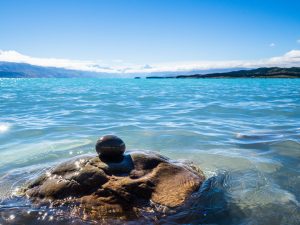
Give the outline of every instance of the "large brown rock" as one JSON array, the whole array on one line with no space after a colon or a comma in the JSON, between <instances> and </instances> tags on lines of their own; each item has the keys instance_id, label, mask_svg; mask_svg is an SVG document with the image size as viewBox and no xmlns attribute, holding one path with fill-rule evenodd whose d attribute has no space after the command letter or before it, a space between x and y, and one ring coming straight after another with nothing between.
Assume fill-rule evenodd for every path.
<instances>
[{"instance_id":1,"label":"large brown rock","mask_svg":"<svg viewBox=\"0 0 300 225\"><path fill-rule=\"evenodd\" d=\"M123 159L118 162L105 162L98 157L88 156L81 158L77 158L64 163L49 171L30 184L25 190L26 196L33 202L39 204L49 204L54 207L64 205L71 205L72 212L86 219L96 219L110 217L126 218L131 217L136 217L142 211L152 212L158 206L172 209L181 205L189 198L192 193L198 190L205 178L202 172L191 165L181 163L172 161L167 158L155 153L146 152L132 152L123 156Z\"/></svg>"}]
</instances>

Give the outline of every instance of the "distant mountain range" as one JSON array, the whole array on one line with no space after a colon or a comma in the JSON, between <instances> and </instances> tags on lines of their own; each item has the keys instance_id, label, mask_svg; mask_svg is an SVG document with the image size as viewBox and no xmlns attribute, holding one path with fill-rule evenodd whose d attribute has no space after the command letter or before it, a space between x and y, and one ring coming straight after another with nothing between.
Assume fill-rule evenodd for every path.
<instances>
[{"instance_id":1,"label":"distant mountain range","mask_svg":"<svg viewBox=\"0 0 300 225\"><path fill-rule=\"evenodd\" d=\"M0 62L0 78L80 78L97 77L102 78L125 77L133 77L138 75L136 74L107 73L94 72L75 70L53 67L47 67L37 66L29 64L23 63ZM201 71L202 74L196 71L189 71L182 75L171 73L162 73L164 72L144 74L140 76L145 77L149 79L168 78L300 78L300 67L283 68L275 67L269 68L247 69L234 70L236 71L221 70Z\"/></svg>"},{"instance_id":2,"label":"distant mountain range","mask_svg":"<svg viewBox=\"0 0 300 225\"><path fill-rule=\"evenodd\" d=\"M67 69L55 67L46 67L33 65L25 63L3 62L0 61L0 78L60 78L74 78L97 77L101 78L128 77L133 77L137 75L136 73L105 73L76 70ZM171 71L167 72L159 72L145 73L140 76L145 77L148 75L155 76L177 76L178 72ZM228 72L234 69L214 69L212 70L201 70L201 73L207 73ZM200 73L200 71L188 71L184 74L189 75ZM238 70L243 68L237 68L233 70Z\"/></svg>"},{"instance_id":3,"label":"distant mountain range","mask_svg":"<svg viewBox=\"0 0 300 225\"><path fill-rule=\"evenodd\" d=\"M168 78L184 78L182 79L191 78L300 78L300 67L283 68L277 67L272 67L270 68L262 68L246 70L233 71L229 72L214 73L204 74L182 75L170 76L151 76L145 77L149 79Z\"/></svg>"},{"instance_id":4,"label":"distant mountain range","mask_svg":"<svg viewBox=\"0 0 300 225\"><path fill-rule=\"evenodd\" d=\"M45 67L32 65L30 64L22 63L0 62L0 78L56 78L60 78L93 77L115 77L116 75L117 74L108 73L104 73L84 71L66 69L54 67Z\"/></svg>"}]
</instances>

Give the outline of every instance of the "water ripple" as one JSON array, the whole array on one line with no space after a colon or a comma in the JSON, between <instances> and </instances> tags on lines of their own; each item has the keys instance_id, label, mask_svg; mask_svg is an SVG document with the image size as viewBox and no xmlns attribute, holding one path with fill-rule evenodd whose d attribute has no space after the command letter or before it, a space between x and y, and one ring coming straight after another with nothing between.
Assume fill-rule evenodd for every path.
<instances>
[{"instance_id":1,"label":"water ripple","mask_svg":"<svg viewBox=\"0 0 300 225\"><path fill-rule=\"evenodd\" d=\"M157 151L172 158L191 160L200 166L209 179L203 187L206 191L196 194L191 210L186 212L180 211L171 217L161 219L162 223L211 224L296 224L299 218L300 184L300 80L288 79L259 79L177 80L59 79L0 79L0 197L9 196L12 191L28 179L35 177L37 172L77 155L93 152L95 141L100 135L112 133L121 136L129 149L141 149ZM0 203L0 212L7 219L17 221L18 217L10 218L11 210L6 203ZM63 219L62 214L58 218Z\"/></svg>"}]
</instances>

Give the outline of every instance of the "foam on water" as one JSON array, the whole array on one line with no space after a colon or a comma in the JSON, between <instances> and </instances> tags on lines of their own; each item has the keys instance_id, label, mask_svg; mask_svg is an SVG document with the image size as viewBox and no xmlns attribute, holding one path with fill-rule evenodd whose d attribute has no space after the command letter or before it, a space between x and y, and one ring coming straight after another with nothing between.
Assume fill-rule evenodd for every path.
<instances>
[{"instance_id":1,"label":"foam on water","mask_svg":"<svg viewBox=\"0 0 300 225\"><path fill-rule=\"evenodd\" d=\"M174 224L281 224L297 225L300 220L300 162L300 79L225 79L185 80L67 79L0 79L0 224L24 223L29 224L47 224L51 221L57 224L90 224L90 221L83 221L76 217L70 218L64 214L66 209L33 209L27 201L11 199L22 185L38 176L49 168L72 157L88 153L94 153L94 144L99 136L107 134L116 134L124 140L128 149L139 149L157 151L174 159L190 160L202 168L208 179L200 190L192 196L193 200L189 210L178 211L172 215L159 218L161 223ZM143 222L159 223L145 217Z\"/></svg>"}]
</instances>

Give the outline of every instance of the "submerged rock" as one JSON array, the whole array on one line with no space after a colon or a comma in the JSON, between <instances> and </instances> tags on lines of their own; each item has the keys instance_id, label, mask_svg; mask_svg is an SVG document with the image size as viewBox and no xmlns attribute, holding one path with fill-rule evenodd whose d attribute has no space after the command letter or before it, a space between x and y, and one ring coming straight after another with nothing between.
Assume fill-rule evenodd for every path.
<instances>
[{"instance_id":1,"label":"submerged rock","mask_svg":"<svg viewBox=\"0 0 300 225\"><path fill-rule=\"evenodd\" d=\"M102 219L108 217L128 218L129 217L138 217L140 211L152 212L157 205L172 208L182 205L190 196L193 192L197 191L205 178L201 171L190 165L172 161L161 155L150 152L131 152L124 155L121 161L117 162L105 161L99 157L89 156L74 159L57 166L40 177L25 188L24 192L31 201L37 204L49 204L53 207L63 205L72 205L72 213L80 216L86 219Z\"/></svg>"}]
</instances>

